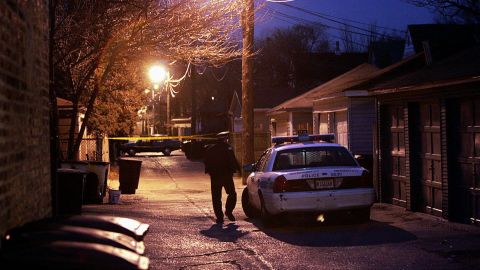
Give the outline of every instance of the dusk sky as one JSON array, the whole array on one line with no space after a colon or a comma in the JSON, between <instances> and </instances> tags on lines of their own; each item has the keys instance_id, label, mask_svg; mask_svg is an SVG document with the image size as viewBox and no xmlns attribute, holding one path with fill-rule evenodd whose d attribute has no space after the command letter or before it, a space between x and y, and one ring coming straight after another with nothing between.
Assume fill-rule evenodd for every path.
<instances>
[{"instance_id":1,"label":"dusk sky","mask_svg":"<svg viewBox=\"0 0 480 270\"><path fill-rule=\"evenodd\" d=\"M403 0L295 0L287 4L329 17L334 20L368 28L368 24L374 23L379 27L385 27L398 29L405 31L408 24L413 24L432 23L434 17L430 11L426 9L416 7ZM322 23L334 27L331 28L332 34L339 33L333 28L342 26L339 24L307 13L299 10L276 3L267 3L257 15L256 30L256 36L260 37L265 35L269 29L280 27L287 27L299 22L298 18ZM378 28L379 32L391 31L389 29ZM365 25L355 23L344 19L365 23ZM263 0L256 3L265 3Z\"/></svg>"}]
</instances>

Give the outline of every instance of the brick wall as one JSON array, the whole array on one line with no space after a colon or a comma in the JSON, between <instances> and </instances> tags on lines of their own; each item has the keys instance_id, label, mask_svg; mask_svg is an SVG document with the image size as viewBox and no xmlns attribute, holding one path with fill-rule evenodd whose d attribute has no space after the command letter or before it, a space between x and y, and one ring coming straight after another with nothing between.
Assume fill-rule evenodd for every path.
<instances>
[{"instance_id":1,"label":"brick wall","mask_svg":"<svg viewBox=\"0 0 480 270\"><path fill-rule=\"evenodd\" d=\"M48 19L47 0L0 0L0 159L0 236L8 229L27 222L43 218L51 215L51 210L49 152L49 111L48 88Z\"/></svg>"}]
</instances>

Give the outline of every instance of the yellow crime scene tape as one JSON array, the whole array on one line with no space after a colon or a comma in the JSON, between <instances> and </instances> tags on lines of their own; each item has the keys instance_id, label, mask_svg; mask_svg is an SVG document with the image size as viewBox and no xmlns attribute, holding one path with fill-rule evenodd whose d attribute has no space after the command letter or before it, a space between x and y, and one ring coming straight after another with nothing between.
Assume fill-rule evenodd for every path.
<instances>
[{"instance_id":1,"label":"yellow crime scene tape","mask_svg":"<svg viewBox=\"0 0 480 270\"><path fill-rule=\"evenodd\" d=\"M217 135L217 133L212 133L210 134L201 134L197 135L181 136L142 136L122 137L111 137L107 139L112 140L123 140L128 141L147 140L156 140L173 139L177 139L181 140L186 139L193 139L212 140L216 140L215 135Z\"/></svg>"}]
</instances>

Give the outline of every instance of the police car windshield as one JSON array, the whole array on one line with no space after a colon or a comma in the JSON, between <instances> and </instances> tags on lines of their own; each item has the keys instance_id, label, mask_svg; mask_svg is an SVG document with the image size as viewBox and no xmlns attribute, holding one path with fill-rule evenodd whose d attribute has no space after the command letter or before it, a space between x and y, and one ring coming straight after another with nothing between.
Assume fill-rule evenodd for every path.
<instances>
[{"instance_id":1,"label":"police car windshield","mask_svg":"<svg viewBox=\"0 0 480 270\"><path fill-rule=\"evenodd\" d=\"M273 171L303 168L333 166L358 166L351 154L343 147L313 147L311 148L301 148L284 150L277 153L273 168Z\"/></svg>"}]
</instances>

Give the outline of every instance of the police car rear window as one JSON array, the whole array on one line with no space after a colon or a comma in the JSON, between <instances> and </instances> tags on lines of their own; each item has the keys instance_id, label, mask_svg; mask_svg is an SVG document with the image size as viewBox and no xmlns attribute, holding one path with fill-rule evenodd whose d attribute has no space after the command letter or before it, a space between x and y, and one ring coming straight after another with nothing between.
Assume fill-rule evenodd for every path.
<instances>
[{"instance_id":1,"label":"police car rear window","mask_svg":"<svg viewBox=\"0 0 480 270\"><path fill-rule=\"evenodd\" d=\"M277 153L273 168L273 171L301 168L321 167L332 166L358 166L351 154L344 147L313 147L311 148L301 148L284 150Z\"/></svg>"}]
</instances>

